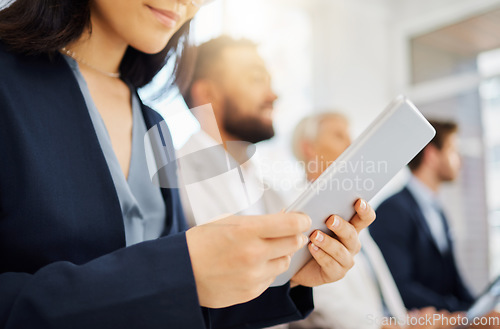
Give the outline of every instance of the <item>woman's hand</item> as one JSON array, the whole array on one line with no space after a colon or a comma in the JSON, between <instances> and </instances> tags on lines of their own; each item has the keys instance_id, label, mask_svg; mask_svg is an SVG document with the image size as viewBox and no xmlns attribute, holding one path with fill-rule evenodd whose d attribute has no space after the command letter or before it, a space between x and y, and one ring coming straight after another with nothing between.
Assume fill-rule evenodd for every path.
<instances>
[{"instance_id":1,"label":"woman's hand","mask_svg":"<svg viewBox=\"0 0 500 329\"><path fill-rule=\"evenodd\" d=\"M357 234L363 229L369 226L375 219L375 211L363 200L358 200L355 204L356 215L348 222L337 216L330 216L326 222L328 228L335 234L336 238L331 237L324 233L317 230L312 233L310 237L311 242L308 247L313 257L291 280L292 286L297 285L312 287L336 281L344 277L347 272L354 264L354 255L360 251L361 245Z\"/></svg>"},{"instance_id":2,"label":"woman's hand","mask_svg":"<svg viewBox=\"0 0 500 329\"><path fill-rule=\"evenodd\" d=\"M186 232L186 237L197 289L200 305L206 307L219 308L245 302L254 299L267 289L277 276L288 269L292 255L309 241L303 233L310 229L311 219L304 214L290 213L279 213L279 214L259 216L232 216L207 224L195 227Z\"/></svg>"}]
</instances>

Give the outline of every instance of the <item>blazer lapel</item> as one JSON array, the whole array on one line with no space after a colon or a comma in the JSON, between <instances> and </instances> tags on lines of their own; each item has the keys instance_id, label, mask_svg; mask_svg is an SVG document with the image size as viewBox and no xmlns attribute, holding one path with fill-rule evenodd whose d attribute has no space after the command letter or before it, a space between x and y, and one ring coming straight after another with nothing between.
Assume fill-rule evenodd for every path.
<instances>
[{"instance_id":1,"label":"blazer lapel","mask_svg":"<svg viewBox=\"0 0 500 329\"><path fill-rule=\"evenodd\" d=\"M163 186L159 186L166 206L167 216L163 236L175 231L181 231L187 229L187 226L178 228L172 226L174 216L183 216L183 214L178 214L179 208L178 192L172 192L172 189L179 190L177 189L176 164L174 160L173 164L169 162L169 155L164 154L161 150L153 150L159 156L166 157L168 158L163 160L164 163L169 163L169 165L159 169L162 173L162 179L166 179L170 188L166 188ZM137 96L141 103L142 111L147 130L151 129L154 126L165 120L155 111L143 104L138 94ZM170 152L174 153L173 145L169 131L162 131L159 126L158 129L161 135L161 142L163 147L168 148Z\"/></svg>"},{"instance_id":2,"label":"blazer lapel","mask_svg":"<svg viewBox=\"0 0 500 329\"><path fill-rule=\"evenodd\" d=\"M427 238L434 247L438 253L440 255L444 257L439 249L439 248L432 234L425 218L422 211L410 191L405 187L404 189L407 196L412 204L412 207L414 210L415 217L417 225L420 227L420 231L424 233L425 234Z\"/></svg>"},{"instance_id":3,"label":"blazer lapel","mask_svg":"<svg viewBox=\"0 0 500 329\"><path fill-rule=\"evenodd\" d=\"M72 116L67 121L83 126L86 135L82 140L87 142L86 148L91 149L91 152L87 152L85 156L95 169L96 177L104 187L107 192L108 197L112 199L107 206L112 208L113 216L108 219L114 228L109 230L118 233L116 242L119 241L120 247L125 246L125 233L122 213L121 212L120 203L112 177L94 127L84 98L77 81L66 60L59 53L55 59L55 64L58 64L66 76L66 80L71 82L66 84L66 92L67 98L61 97L63 104L66 108L67 115ZM71 99L71 103L66 104L67 99Z\"/></svg>"}]
</instances>

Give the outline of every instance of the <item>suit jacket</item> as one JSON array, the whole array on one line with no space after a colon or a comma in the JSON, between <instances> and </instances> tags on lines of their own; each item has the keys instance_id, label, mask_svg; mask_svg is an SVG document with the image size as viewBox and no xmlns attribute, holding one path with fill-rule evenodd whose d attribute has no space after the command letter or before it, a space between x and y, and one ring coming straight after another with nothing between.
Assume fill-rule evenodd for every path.
<instances>
[{"instance_id":1,"label":"suit jacket","mask_svg":"<svg viewBox=\"0 0 500 329\"><path fill-rule=\"evenodd\" d=\"M370 233L380 248L390 269L407 308L419 308L430 306L451 311L460 311L465 310L473 303L473 297L465 285L457 268L453 252L453 246L450 244L450 251L444 254L440 252L432 236L423 214L416 201L408 189L404 189L383 202L377 209L377 220L370 226Z\"/></svg>"},{"instance_id":2,"label":"suit jacket","mask_svg":"<svg viewBox=\"0 0 500 329\"><path fill-rule=\"evenodd\" d=\"M167 212L165 229L161 238L125 248L124 227L119 202L112 179L77 82L65 60L58 53L51 60L46 56L12 55L0 42L0 319L0 328L220 328L257 327L304 317L312 308L311 290L304 288L290 290L287 286L268 290L258 298L248 303L220 310L208 310L199 306L184 230L187 226L184 219L178 191L174 189L162 189ZM155 112L143 105L143 113L148 129L163 119ZM173 149L170 135L163 135L165 148ZM168 167L166 175L175 180L175 169Z\"/></svg>"}]
</instances>

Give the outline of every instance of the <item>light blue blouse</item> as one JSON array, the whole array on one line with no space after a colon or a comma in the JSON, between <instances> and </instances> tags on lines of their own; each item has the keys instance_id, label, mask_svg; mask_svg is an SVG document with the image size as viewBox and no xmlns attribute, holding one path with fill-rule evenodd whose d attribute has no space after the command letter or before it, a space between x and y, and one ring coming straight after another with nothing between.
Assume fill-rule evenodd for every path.
<instances>
[{"instance_id":1,"label":"light blue blouse","mask_svg":"<svg viewBox=\"0 0 500 329\"><path fill-rule=\"evenodd\" d=\"M162 233L165 225L166 215L166 207L160 189L151 182L146 161L144 139L147 130L140 103L135 91L131 88L131 97L133 117L132 140L132 151L128 178L125 177L112 147L111 140L103 120L92 98L86 82L79 69L77 62L65 54L65 58L69 64L78 82L84 98L96 133L111 174L119 200L123 217L125 233L126 245L129 246L141 242L158 238Z\"/></svg>"}]
</instances>

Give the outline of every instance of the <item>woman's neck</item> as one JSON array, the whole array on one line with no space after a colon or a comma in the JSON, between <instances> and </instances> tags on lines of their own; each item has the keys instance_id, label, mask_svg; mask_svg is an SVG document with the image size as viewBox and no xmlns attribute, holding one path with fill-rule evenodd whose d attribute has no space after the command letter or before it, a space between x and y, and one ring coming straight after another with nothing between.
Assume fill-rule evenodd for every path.
<instances>
[{"instance_id":1,"label":"woman's neck","mask_svg":"<svg viewBox=\"0 0 500 329\"><path fill-rule=\"evenodd\" d=\"M119 67L128 45L109 28L101 23L99 19L92 19L91 24L92 26L90 34L88 29L82 34L78 40L66 46L66 49L74 53L77 60L79 59L92 67L104 72L114 73L119 72Z\"/></svg>"}]
</instances>

